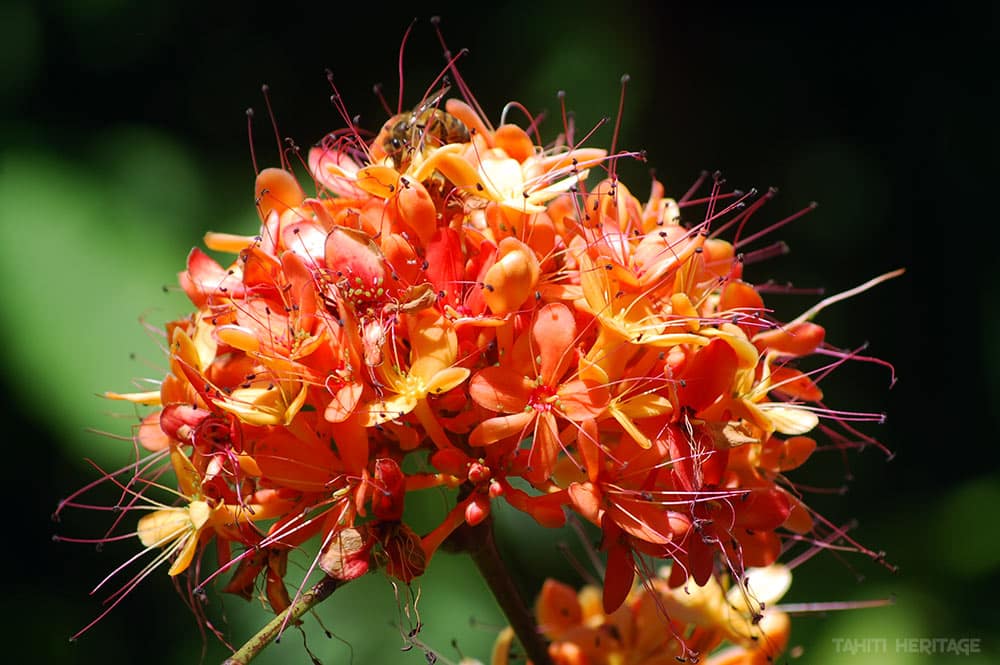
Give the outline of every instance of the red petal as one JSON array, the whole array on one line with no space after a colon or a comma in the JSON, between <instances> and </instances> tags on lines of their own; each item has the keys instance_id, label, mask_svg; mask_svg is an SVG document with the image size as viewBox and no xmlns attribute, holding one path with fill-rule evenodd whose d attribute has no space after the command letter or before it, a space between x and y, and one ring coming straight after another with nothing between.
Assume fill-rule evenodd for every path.
<instances>
[{"instance_id":1,"label":"red petal","mask_svg":"<svg viewBox=\"0 0 1000 665\"><path fill-rule=\"evenodd\" d=\"M468 466L472 459L456 447L439 450L432 454L430 458L430 463L437 469L444 473L464 479L468 472Z\"/></svg>"},{"instance_id":2,"label":"red petal","mask_svg":"<svg viewBox=\"0 0 1000 665\"><path fill-rule=\"evenodd\" d=\"M781 551L781 540L777 534L772 531L758 531L739 535L740 549L739 553L734 552L729 553L729 557L740 557L744 566L749 567L762 567L771 565L777 560Z\"/></svg>"},{"instance_id":3,"label":"red petal","mask_svg":"<svg viewBox=\"0 0 1000 665\"><path fill-rule=\"evenodd\" d=\"M692 407L697 412L713 403L721 395L730 390L737 370L738 358L736 352L729 343L721 339L715 339L697 351L687 364L681 377L681 384L678 391L682 404Z\"/></svg>"},{"instance_id":4,"label":"red petal","mask_svg":"<svg viewBox=\"0 0 1000 665\"><path fill-rule=\"evenodd\" d=\"M566 517L564 507L569 499L568 492L564 490L536 496L532 496L521 490L513 487L506 482L501 480L502 494L506 501L513 507L530 515L541 525L548 528L559 528L565 525Z\"/></svg>"},{"instance_id":5,"label":"red petal","mask_svg":"<svg viewBox=\"0 0 1000 665\"><path fill-rule=\"evenodd\" d=\"M366 234L346 227L336 226L327 237L325 248L326 265L331 269L343 274L349 288L367 290L383 287L385 283L385 265L381 249Z\"/></svg>"},{"instance_id":6,"label":"red petal","mask_svg":"<svg viewBox=\"0 0 1000 665\"><path fill-rule=\"evenodd\" d=\"M202 308L206 303L209 296L219 293L219 286L226 288L226 296L235 298L243 295L242 285L237 277L233 276L216 261L199 248L193 248L189 253L187 259L187 270L179 274L179 283L193 304Z\"/></svg>"},{"instance_id":7,"label":"red petal","mask_svg":"<svg viewBox=\"0 0 1000 665\"><path fill-rule=\"evenodd\" d=\"M375 461L375 480L373 484L374 490L372 496L372 512L378 519L390 521L398 521L402 519L405 493L405 478L397 462L389 458L380 458Z\"/></svg>"},{"instance_id":8,"label":"red petal","mask_svg":"<svg viewBox=\"0 0 1000 665\"><path fill-rule=\"evenodd\" d=\"M736 509L735 526L741 528L756 531L770 531L781 525L789 516L791 509L787 496L779 489L775 487L753 489L745 498L734 499L734 508Z\"/></svg>"},{"instance_id":9,"label":"red petal","mask_svg":"<svg viewBox=\"0 0 1000 665\"><path fill-rule=\"evenodd\" d=\"M424 258L427 262L426 275L433 285L435 292L443 292L445 304L455 307L458 303L458 298L464 279L464 258L459 235L454 229L448 228L441 229L434 233L432 228L433 237L424 243L426 247Z\"/></svg>"},{"instance_id":10,"label":"red petal","mask_svg":"<svg viewBox=\"0 0 1000 665\"><path fill-rule=\"evenodd\" d=\"M634 564L631 549L616 540L609 545L606 567L602 601L605 614L611 614L622 605L630 592L635 578Z\"/></svg>"},{"instance_id":11,"label":"red petal","mask_svg":"<svg viewBox=\"0 0 1000 665\"><path fill-rule=\"evenodd\" d=\"M704 586L713 573L716 546L714 543L705 543L703 535L691 530L687 543L688 573L698 586Z\"/></svg>"}]
</instances>

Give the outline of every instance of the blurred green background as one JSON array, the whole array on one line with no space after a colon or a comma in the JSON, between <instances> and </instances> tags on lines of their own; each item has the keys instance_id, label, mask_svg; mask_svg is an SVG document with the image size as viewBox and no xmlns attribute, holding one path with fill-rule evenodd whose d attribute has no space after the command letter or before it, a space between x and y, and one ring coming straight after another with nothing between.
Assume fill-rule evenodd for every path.
<instances>
[{"instance_id":1,"label":"blurred green background","mask_svg":"<svg viewBox=\"0 0 1000 665\"><path fill-rule=\"evenodd\" d=\"M245 109L255 108L254 144L261 167L279 160L260 89L266 82L281 133L305 147L342 123L331 105L324 69L329 67L349 109L374 130L386 119L370 89L378 81L395 104L399 40L413 16L418 19L405 54L404 107L416 104L443 62L428 18L439 13L450 49L470 48L459 67L492 120L511 99L548 114L542 134L552 139L560 128L556 92L563 89L581 130L616 112L621 74L630 73L619 147L647 150L649 162L623 164L623 182L644 199L651 167L675 196L684 192L702 169L719 169L735 188L778 186L780 193L755 219L777 221L816 199L819 209L774 235L791 245L792 254L749 267L747 277L839 291L902 265L907 275L822 313L830 343L847 348L869 343L868 352L893 364L900 381L890 389L890 371L860 362L842 368L824 382L829 405L887 412L885 425L863 428L895 451L892 462L873 448L846 457L819 453L795 479L827 487L849 486L847 494L817 494L811 502L835 523L859 520L854 536L900 567L896 575L858 555L820 555L798 569L789 602L896 598L891 607L796 618L792 635L802 663L988 663L1000 656L1000 537L997 532L1000 489L995 421L998 325L992 207L995 77L982 71L995 40L995 7L912 2L899 13L839 3L822 9L791 3L754 7L721 3L414 3L404 13L390 5L194 4L5 0L0 6L0 255L3 410L14 526L8 545L6 652L9 662L86 663L190 663L221 661L226 652L211 636L204 641L163 571L158 571L75 645L67 639L99 613L101 601L88 590L138 549L133 541L103 548L50 542L52 534L97 536L107 521L79 511L55 525L49 518L59 499L97 476L85 456L110 469L129 461L130 444L90 430L128 435L133 413L96 396L105 390L130 391L165 372L157 326L188 311L173 287L187 251L209 230L256 233ZM400 651L398 606L387 580L372 576L341 591L320 612L333 640L310 628L309 648L326 663L420 663L424 654ZM462 653L484 659L502 618L466 559L439 554L421 585L422 640L452 662ZM546 575L577 579L556 542L576 543L573 534L549 535L509 509L500 511L500 538L525 590L532 595ZM211 593L215 620L237 644L266 619L261 608ZM897 638L979 638L981 654L928 656L895 649ZM259 663L308 663L299 633L293 631ZM838 639L886 638L889 653L868 656L837 651ZM767 302L787 317L797 315L817 297L771 295ZM427 511L441 509L440 496L425 497ZM610 124L591 143L609 145Z\"/></svg>"}]
</instances>

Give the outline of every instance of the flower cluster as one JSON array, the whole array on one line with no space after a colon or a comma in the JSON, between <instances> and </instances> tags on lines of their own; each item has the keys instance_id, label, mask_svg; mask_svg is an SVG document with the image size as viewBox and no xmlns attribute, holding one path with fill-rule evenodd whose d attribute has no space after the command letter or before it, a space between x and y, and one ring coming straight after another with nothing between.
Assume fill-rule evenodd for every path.
<instances>
[{"instance_id":1,"label":"flower cluster","mask_svg":"<svg viewBox=\"0 0 1000 665\"><path fill-rule=\"evenodd\" d=\"M179 279L194 312L167 325L170 369L155 392L108 395L151 408L135 438L149 455L122 481L127 507L147 509L135 532L171 576L194 574L199 584L225 573L225 591L251 597L261 588L277 613L293 602L284 578L290 552L315 538L320 544L314 564L334 579L350 580L377 568L404 582L415 579L455 529L484 523L496 502L505 502L548 527L561 527L572 512L600 531L606 566L602 587L575 595L561 587L546 587L538 614L546 635L556 643L574 643L566 635L608 631L640 643L673 639L663 655L707 651L726 639L749 650L752 634L787 635L787 619L777 615L760 624L751 599L739 611L724 602L720 579L743 580L748 569L776 564L785 534L808 534L815 517L783 475L813 453L823 392L797 361L827 347L814 310L790 322L778 321L744 273L744 258L724 235L741 231L767 197L724 191L717 177L707 198L667 198L659 181L643 203L614 174L623 154L576 146L569 127L548 146L514 123L492 124L465 100L436 98L389 120L374 138L366 141L354 127L331 134L308 152L309 185L305 188L289 167L260 170L255 192L261 227L254 236L207 233L206 249L236 257L222 263L196 247ZM419 534L403 516L408 494L434 487L456 488L454 504L437 527ZM179 502L154 504L145 492L173 477ZM645 590L635 582L648 560L671 561L667 577L642 574ZM673 632L652 631L648 614L669 615ZM210 545L219 569L205 577L200 559ZM694 222L682 216L684 210L701 210ZM613 662L597 657L559 662Z\"/></svg>"},{"instance_id":2,"label":"flower cluster","mask_svg":"<svg viewBox=\"0 0 1000 665\"><path fill-rule=\"evenodd\" d=\"M669 565L644 584L633 589L622 606L610 613L604 611L599 587L588 585L577 592L567 585L552 579L545 581L535 607L540 629L551 642L549 652L554 665L669 665L681 662L703 662L707 665L767 665L787 647L790 631L789 615L772 605L787 591L791 583L791 572L779 563L767 567L747 569L743 584L725 589L717 578L711 577L704 586L673 587L667 581L671 574ZM509 665L514 631L506 629L497 637L491 665ZM706 661L699 661L700 654L712 654Z\"/></svg>"}]
</instances>

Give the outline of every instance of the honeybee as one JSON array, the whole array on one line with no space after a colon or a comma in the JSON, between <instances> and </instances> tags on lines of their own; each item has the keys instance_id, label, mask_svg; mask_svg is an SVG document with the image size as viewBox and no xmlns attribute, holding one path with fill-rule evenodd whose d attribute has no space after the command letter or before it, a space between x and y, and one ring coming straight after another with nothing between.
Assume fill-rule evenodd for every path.
<instances>
[{"instance_id":1,"label":"honeybee","mask_svg":"<svg viewBox=\"0 0 1000 665\"><path fill-rule=\"evenodd\" d=\"M405 172L416 155L424 155L430 150L449 143L466 143L470 137L469 130L463 122L440 108L440 102L450 87L446 87L413 109L393 116L383 126L373 142L374 155L377 159L386 156L392 159L393 165L398 172Z\"/></svg>"}]
</instances>

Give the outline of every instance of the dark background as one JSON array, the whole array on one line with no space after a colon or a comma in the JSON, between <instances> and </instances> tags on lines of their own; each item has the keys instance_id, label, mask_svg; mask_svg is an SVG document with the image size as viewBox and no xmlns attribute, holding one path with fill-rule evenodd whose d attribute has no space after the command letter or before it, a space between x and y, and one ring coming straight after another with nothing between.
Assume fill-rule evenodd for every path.
<instances>
[{"instance_id":1,"label":"dark background","mask_svg":"<svg viewBox=\"0 0 1000 665\"><path fill-rule=\"evenodd\" d=\"M864 428L896 453L891 462L873 448L848 456L816 455L798 479L849 492L816 495L814 503L837 524L857 517L856 537L900 567L894 575L860 555L821 555L797 570L790 602L896 598L894 607L798 618L792 635L805 663L870 662L835 652L835 638L888 638L889 653L870 663L982 662L1000 652L998 483L996 417L998 363L994 229L995 75L986 65L997 44L993 5L916 3L894 12L867 4L804 8L791 3L752 7L697 3L410 3L406 10L376 3L298 7L295 3L194 5L6 1L0 9L0 140L0 275L5 290L0 315L9 510L15 521L7 542L8 648L25 662L196 662L202 645L187 612L160 569L76 645L66 639L98 614L100 601L88 589L136 550L134 542L104 550L49 541L53 534L98 535L93 515L77 512L55 525L49 518L59 499L96 476L84 455L109 466L127 460L128 446L84 431L89 426L127 435L128 427L95 393L130 389L134 377L162 375L162 359L136 318L163 320L186 312L182 301L162 292L206 229L256 232L245 109L255 108L254 147L261 167L278 161L260 85L268 83L280 133L305 147L342 123L329 102L328 67L349 108L373 131L387 118L370 90L379 81L395 106L399 41L412 18L417 18L405 55L404 108L416 105L443 63L429 18L439 14L450 49L470 48L459 68L493 121L510 99L549 114L542 135L551 140L560 129L556 92L562 89L582 131L616 112L621 74L630 74L619 147L647 150L648 163L624 163L622 180L643 200L651 168L676 197L705 169L719 169L735 188L778 186L781 195L756 216L757 224L779 220L815 200L819 209L776 233L793 253L749 268L748 277L837 292L901 266L907 274L822 313L829 341L846 349L869 343L867 352L894 365L897 385L886 368L854 362L824 383L831 406L887 413L885 425ZM463 607L463 592L488 609L463 562L445 557L424 585L426 621L443 656L457 660L447 641L484 660L498 614ZM545 537L509 513L501 524L510 559L530 594L548 573L573 577ZM959 657L893 653L896 638L980 638L982 655ZM375 656L366 642L386 637L348 636L355 662L422 662L420 653ZM818 297L770 295L767 301L790 319ZM360 607L335 598L322 616L333 631ZM265 619L227 600L239 636ZM322 637L308 643L332 662L349 662L351 649L325 652ZM308 662L296 635L283 651L287 662ZM435 600L435 579L454 586L445 601ZM610 145L610 124L596 134L590 145ZM225 653L210 639L206 662L220 661ZM365 592L392 596L385 582Z\"/></svg>"}]
</instances>

